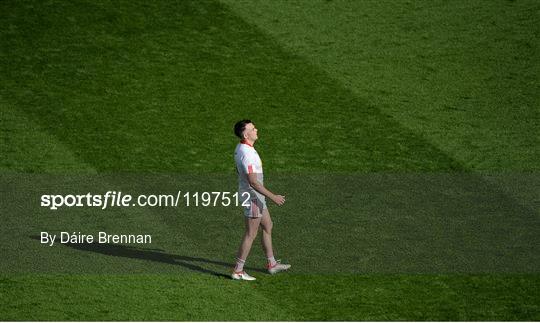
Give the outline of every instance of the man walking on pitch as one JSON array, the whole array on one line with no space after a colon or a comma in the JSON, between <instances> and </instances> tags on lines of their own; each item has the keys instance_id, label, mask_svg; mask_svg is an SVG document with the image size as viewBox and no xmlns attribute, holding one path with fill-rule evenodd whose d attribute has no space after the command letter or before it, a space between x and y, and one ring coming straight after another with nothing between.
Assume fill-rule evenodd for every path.
<instances>
[{"instance_id":1,"label":"man walking on pitch","mask_svg":"<svg viewBox=\"0 0 540 323\"><path fill-rule=\"evenodd\" d=\"M250 197L248 206L244 206L245 224L245 231L242 242L237 254L237 262L231 277L238 280L255 280L255 278L249 275L243 270L245 262L250 251L253 242L257 234L260 225L262 228L262 244L268 260L267 269L270 274L274 274L289 269L291 266L287 264L282 264L274 258L271 235L272 227L272 221L266 205L266 196L278 205L283 205L285 201L285 196L274 194L263 186L263 176L262 163L257 152L253 147L255 142L258 138L257 134L257 130L251 120L241 120L235 124L234 129L235 135L241 139L235 150L235 160L237 171L239 178L239 194L243 201L246 192Z\"/></svg>"}]
</instances>

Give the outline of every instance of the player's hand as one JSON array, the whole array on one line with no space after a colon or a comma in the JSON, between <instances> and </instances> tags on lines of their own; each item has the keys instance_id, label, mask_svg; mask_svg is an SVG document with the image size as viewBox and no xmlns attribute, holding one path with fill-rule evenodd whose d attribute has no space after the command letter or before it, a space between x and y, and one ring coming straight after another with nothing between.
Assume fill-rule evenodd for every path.
<instances>
[{"instance_id":1,"label":"player's hand","mask_svg":"<svg viewBox=\"0 0 540 323\"><path fill-rule=\"evenodd\" d=\"M272 197L273 202L280 206L284 204L285 202L285 196L279 195L274 195L273 199Z\"/></svg>"}]
</instances>

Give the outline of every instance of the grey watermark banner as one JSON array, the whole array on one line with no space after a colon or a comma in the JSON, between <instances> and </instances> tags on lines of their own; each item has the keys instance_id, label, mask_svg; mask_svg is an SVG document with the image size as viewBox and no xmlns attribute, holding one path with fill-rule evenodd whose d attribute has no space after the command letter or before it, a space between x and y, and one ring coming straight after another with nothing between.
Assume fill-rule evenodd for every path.
<instances>
[{"instance_id":1,"label":"grey watermark banner","mask_svg":"<svg viewBox=\"0 0 540 323\"><path fill-rule=\"evenodd\" d=\"M265 185L272 191L286 196L286 203L280 207L267 201L274 224L273 237L276 256L293 265L292 272L305 273L540 273L540 175L535 173L517 174L498 174L265 174ZM0 174L2 230L0 239L3 259L0 263L0 273L129 273L194 272L221 275L229 273L242 236L244 223L243 198L237 192L236 175L121 174L87 175ZM257 241L247 262L247 269L263 271L265 258Z\"/></svg>"}]
</instances>

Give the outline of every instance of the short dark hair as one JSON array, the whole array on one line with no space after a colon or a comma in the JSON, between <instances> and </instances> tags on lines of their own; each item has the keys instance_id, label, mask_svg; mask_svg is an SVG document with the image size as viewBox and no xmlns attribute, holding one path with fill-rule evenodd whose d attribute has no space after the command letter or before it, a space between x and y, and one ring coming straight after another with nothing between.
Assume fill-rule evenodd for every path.
<instances>
[{"instance_id":1,"label":"short dark hair","mask_svg":"<svg viewBox=\"0 0 540 323\"><path fill-rule=\"evenodd\" d=\"M252 121L248 119L243 119L245 120L238 121L234 126L234 132L236 136L242 139L243 139L243 133L245 129L247 124L252 123Z\"/></svg>"}]
</instances>

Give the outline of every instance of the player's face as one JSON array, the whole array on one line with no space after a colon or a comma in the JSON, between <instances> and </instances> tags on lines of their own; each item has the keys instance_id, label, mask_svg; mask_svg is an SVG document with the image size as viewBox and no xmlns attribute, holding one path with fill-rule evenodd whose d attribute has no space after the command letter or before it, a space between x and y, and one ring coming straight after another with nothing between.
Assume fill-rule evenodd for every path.
<instances>
[{"instance_id":1,"label":"player's face","mask_svg":"<svg viewBox=\"0 0 540 323\"><path fill-rule=\"evenodd\" d=\"M258 139L257 133L258 131L252 123L248 123L245 128L244 135L248 140L254 141Z\"/></svg>"}]
</instances>

